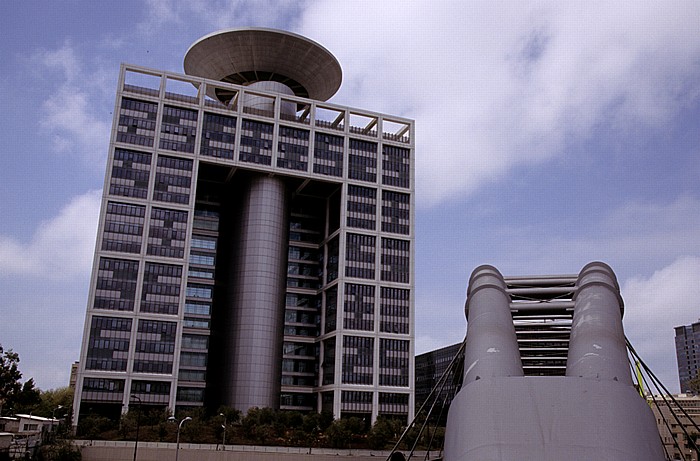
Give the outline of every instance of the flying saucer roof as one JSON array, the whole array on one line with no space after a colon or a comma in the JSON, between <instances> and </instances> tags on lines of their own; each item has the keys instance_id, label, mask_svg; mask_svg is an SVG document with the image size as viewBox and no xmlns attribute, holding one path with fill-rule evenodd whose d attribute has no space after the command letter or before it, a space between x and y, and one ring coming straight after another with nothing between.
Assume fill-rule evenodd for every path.
<instances>
[{"instance_id":1,"label":"flying saucer roof","mask_svg":"<svg viewBox=\"0 0 700 461\"><path fill-rule=\"evenodd\" d=\"M324 101L330 98L339 88L342 80L342 71L339 63L331 53L319 44L299 35L280 30L257 28L242 28L218 31L200 38L187 51L184 61L185 74L231 83L244 85L258 81L275 81L283 83L293 90L295 95Z\"/></svg>"}]
</instances>

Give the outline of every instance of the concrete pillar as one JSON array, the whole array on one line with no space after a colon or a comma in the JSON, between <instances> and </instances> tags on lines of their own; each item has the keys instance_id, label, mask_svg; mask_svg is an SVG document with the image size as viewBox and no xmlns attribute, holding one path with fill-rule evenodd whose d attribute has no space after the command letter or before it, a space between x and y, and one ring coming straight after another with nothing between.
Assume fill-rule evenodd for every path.
<instances>
[{"instance_id":1,"label":"concrete pillar","mask_svg":"<svg viewBox=\"0 0 700 461\"><path fill-rule=\"evenodd\" d=\"M515 376L523 376L523 370L510 308L510 298L506 292L506 285L500 272L492 266L484 265L475 269L470 278L465 309L468 323L465 350L465 360L464 387L476 380L483 378Z\"/></svg>"},{"instance_id":2,"label":"concrete pillar","mask_svg":"<svg viewBox=\"0 0 700 461\"><path fill-rule=\"evenodd\" d=\"M288 210L286 186L282 178L273 176L257 175L250 178L244 188L236 223L239 234L235 247L230 278L227 333L224 341L226 349L222 383L224 403L245 412L253 406L278 408L281 376L281 361L284 321L288 242Z\"/></svg>"}]
</instances>

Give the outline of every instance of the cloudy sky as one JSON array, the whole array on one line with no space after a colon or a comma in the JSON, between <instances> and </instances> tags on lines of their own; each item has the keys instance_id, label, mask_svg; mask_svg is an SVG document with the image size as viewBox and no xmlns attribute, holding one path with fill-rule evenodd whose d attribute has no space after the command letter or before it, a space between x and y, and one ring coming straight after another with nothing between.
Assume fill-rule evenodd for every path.
<instances>
[{"instance_id":1,"label":"cloudy sky","mask_svg":"<svg viewBox=\"0 0 700 461\"><path fill-rule=\"evenodd\" d=\"M71 362L78 360L119 65L123 62L181 73L184 52L198 37L222 28L253 26L283 28L311 38L328 48L343 66L344 82L332 102L415 119L417 148L416 279L416 349L418 353L461 341L465 332L463 308L467 279L476 265L493 264L506 275L576 273L590 260L604 260L617 272L626 304L625 329L643 358L673 391L678 389L672 327L697 321L700 316L700 17L698 1L563 2L400 0L339 1L123 0L118 2L27 0L6 5L0 18L0 163L0 344L20 353L22 371L44 390L67 385Z\"/></svg>"}]
</instances>

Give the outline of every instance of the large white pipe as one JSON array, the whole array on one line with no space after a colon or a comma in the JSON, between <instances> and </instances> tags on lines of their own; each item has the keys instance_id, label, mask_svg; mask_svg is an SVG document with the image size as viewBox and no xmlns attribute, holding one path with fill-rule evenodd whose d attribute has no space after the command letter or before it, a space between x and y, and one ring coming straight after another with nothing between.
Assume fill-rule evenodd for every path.
<instances>
[{"instance_id":1,"label":"large white pipe","mask_svg":"<svg viewBox=\"0 0 700 461\"><path fill-rule=\"evenodd\" d=\"M500 272L492 266L484 265L474 270L470 278L469 286L465 308L468 324L465 349L465 368L463 386L482 378L520 376L524 375L510 308L510 298L506 292L506 285Z\"/></svg>"},{"instance_id":2,"label":"large white pipe","mask_svg":"<svg viewBox=\"0 0 700 461\"><path fill-rule=\"evenodd\" d=\"M566 376L618 381L632 386L622 322L623 303L616 278L611 268L602 262L594 262L587 265L581 270L577 283L577 290L574 297L575 304L567 363Z\"/></svg>"}]
</instances>

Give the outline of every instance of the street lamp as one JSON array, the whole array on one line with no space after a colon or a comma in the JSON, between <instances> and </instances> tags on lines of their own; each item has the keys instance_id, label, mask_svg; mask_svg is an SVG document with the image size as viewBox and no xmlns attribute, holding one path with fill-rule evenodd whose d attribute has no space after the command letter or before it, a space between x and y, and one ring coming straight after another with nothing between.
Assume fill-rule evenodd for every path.
<instances>
[{"instance_id":1,"label":"street lamp","mask_svg":"<svg viewBox=\"0 0 700 461\"><path fill-rule=\"evenodd\" d=\"M55 424L56 420L55 416L56 410L59 410L64 408L63 405L58 405L57 407L53 409L52 414L51 429L52 433L55 429Z\"/></svg>"},{"instance_id":2,"label":"street lamp","mask_svg":"<svg viewBox=\"0 0 700 461\"><path fill-rule=\"evenodd\" d=\"M191 421L193 419L190 417L186 417L180 421L178 425L176 441L176 454L175 461L178 461L179 453L179 445L180 431L184 423L188 421ZM172 416L167 419L172 422L177 422L176 417Z\"/></svg>"},{"instance_id":3,"label":"street lamp","mask_svg":"<svg viewBox=\"0 0 700 461\"><path fill-rule=\"evenodd\" d=\"M223 428L223 432L222 447L224 451L225 449L226 434L227 424L227 419L225 414L221 413L218 415L221 416L224 418L224 423L221 427Z\"/></svg>"},{"instance_id":4,"label":"street lamp","mask_svg":"<svg viewBox=\"0 0 700 461\"><path fill-rule=\"evenodd\" d=\"M139 437L140 420L141 412L141 399L137 395L131 394L130 398L138 401L137 423L136 428L135 447L134 445L133 461L136 461L137 457L137 452Z\"/></svg>"}]
</instances>

